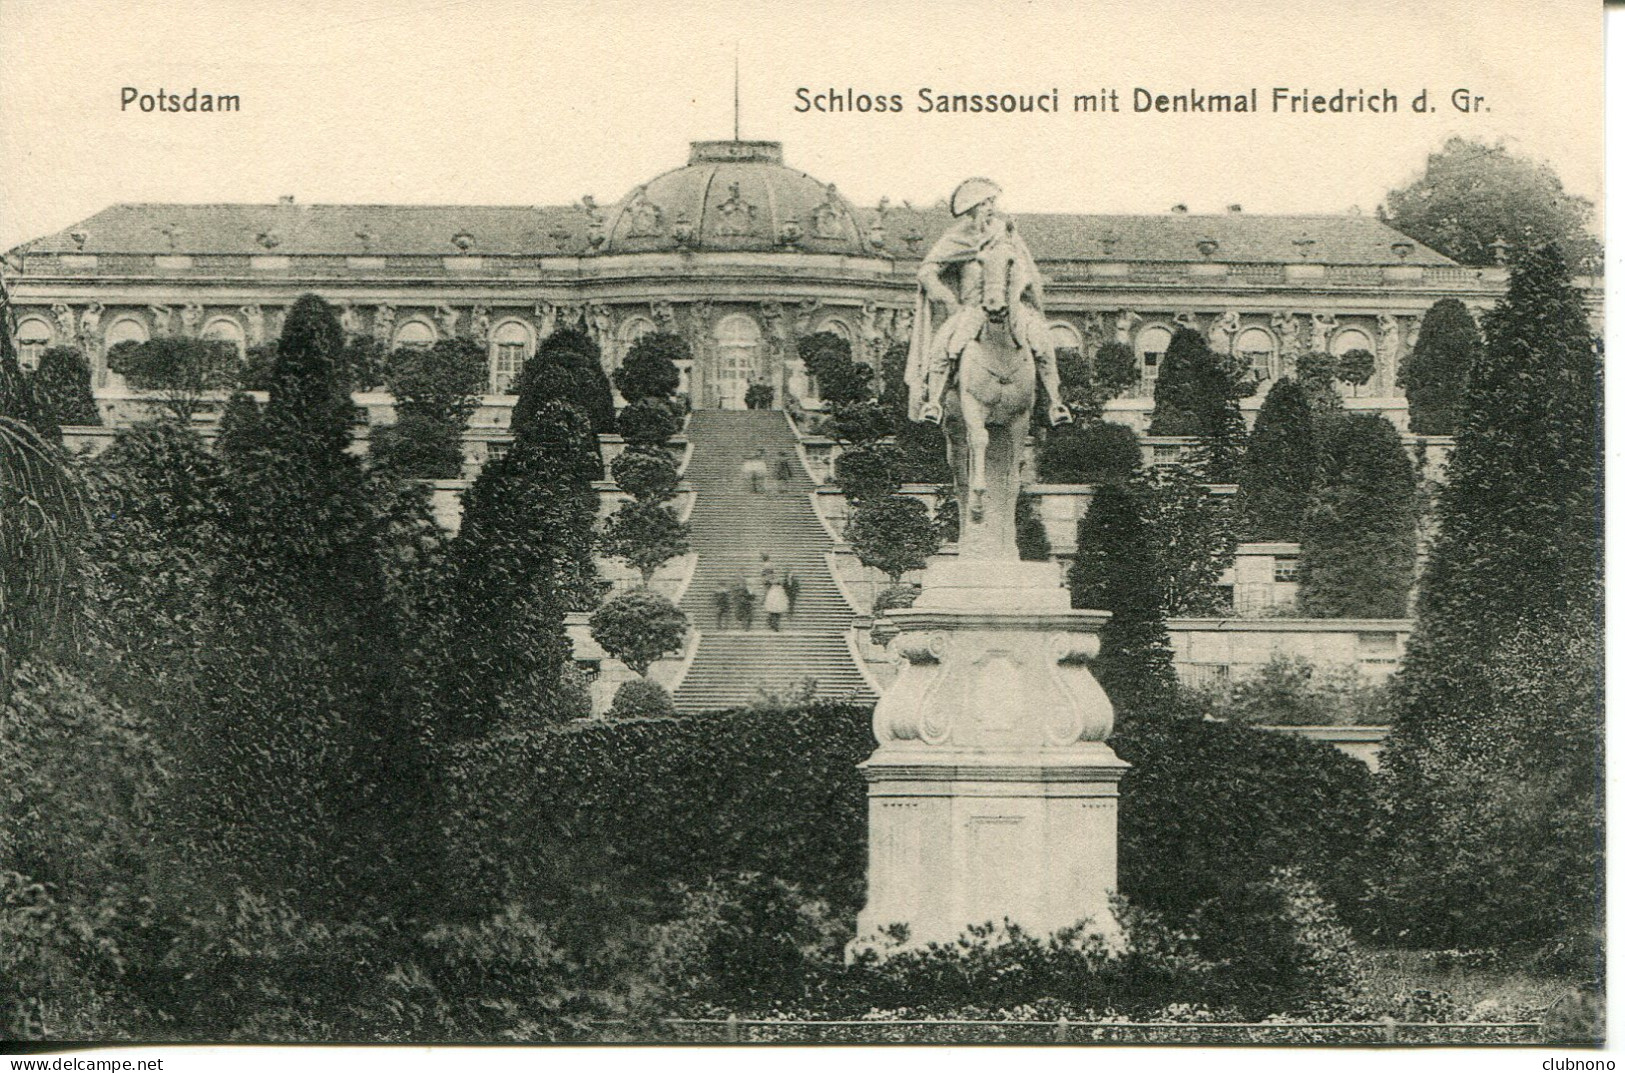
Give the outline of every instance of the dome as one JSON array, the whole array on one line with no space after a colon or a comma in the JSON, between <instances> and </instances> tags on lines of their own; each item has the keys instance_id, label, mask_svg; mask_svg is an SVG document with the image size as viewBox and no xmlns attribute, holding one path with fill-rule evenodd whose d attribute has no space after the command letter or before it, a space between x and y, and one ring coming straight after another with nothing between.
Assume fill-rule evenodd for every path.
<instances>
[{"instance_id":1,"label":"dome","mask_svg":"<svg viewBox=\"0 0 1625 1073\"><path fill-rule=\"evenodd\" d=\"M834 188L783 164L781 143L762 141L692 142L689 165L663 174L630 192L616 207L603 250L605 254L679 250L737 250L828 253L864 256L866 251L853 208Z\"/></svg>"}]
</instances>

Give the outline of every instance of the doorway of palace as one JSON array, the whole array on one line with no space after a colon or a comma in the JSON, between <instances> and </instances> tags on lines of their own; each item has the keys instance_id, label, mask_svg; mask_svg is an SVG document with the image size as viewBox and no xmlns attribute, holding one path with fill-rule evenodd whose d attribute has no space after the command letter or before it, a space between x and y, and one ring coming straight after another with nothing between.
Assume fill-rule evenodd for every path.
<instances>
[{"instance_id":1,"label":"doorway of palace","mask_svg":"<svg viewBox=\"0 0 1625 1073\"><path fill-rule=\"evenodd\" d=\"M715 328L715 390L716 404L724 409L744 409L746 392L760 368L763 337L760 328L751 316L735 313L721 319Z\"/></svg>"}]
</instances>

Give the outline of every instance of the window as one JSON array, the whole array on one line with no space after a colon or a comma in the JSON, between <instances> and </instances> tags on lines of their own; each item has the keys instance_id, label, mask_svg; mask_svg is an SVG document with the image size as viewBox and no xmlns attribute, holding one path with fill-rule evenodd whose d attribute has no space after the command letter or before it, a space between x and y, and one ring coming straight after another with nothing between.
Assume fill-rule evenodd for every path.
<instances>
[{"instance_id":1,"label":"window","mask_svg":"<svg viewBox=\"0 0 1625 1073\"><path fill-rule=\"evenodd\" d=\"M1160 359L1166 351L1172 339L1172 332L1166 327L1154 325L1141 330L1136 339L1135 353L1139 355L1141 363L1141 393L1149 396L1153 391Z\"/></svg>"},{"instance_id":2,"label":"window","mask_svg":"<svg viewBox=\"0 0 1625 1073\"><path fill-rule=\"evenodd\" d=\"M19 364L23 369L31 371L37 369L41 355L51 345L52 333L50 326L46 321L36 318L26 318L19 323L17 334Z\"/></svg>"},{"instance_id":3,"label":"window","mask_svg":"<svg viewBox=\"0 0 1625 1073\"><path fill-rule=\"evenodd\" d=\"M1350 327L1346 327L1336 333L1330 346L1330 353L1337 357L1355 350L1375 351L1370 336L1362 329Z\"/></svg>"},{"instance_id":4,"label":"window","mask_svg":"<svg viewBox=\"0 0 1625 1073\"><path fill-rule=\"evenodd\" d=\"M522 323L509 320L499 325L491 335L490 352L490 384L492 392L499 394L510 393L529 354L530 333Z\"/></svg>"},{"instance_id":5,"label":"window","mask_svg":"<svg viewBox=\"0 0 1625 1073\"><path fill-rule=\"evenodd\" d=\"M718 404L725 408L743 408L745 391L757 370L762 340L761 332L754 319L744 314L732 314L722 319L716 326L717 378Z\"/></svg>"},{"instance_id":6,"label":"window","mask_svg":"<svg viewBox=\"0 0 1625 1073\"><path fill-rule=\"evenodd\" d=\"M1268 330L1258 327L1248 327L1238 334L1233 345L1233 354L1246 361L1255 380L1260 382L1273 379L1275 375L1276 344L1274 338Z\"/></svg>"},{"instance_id":7,"label":"window","mask_svg":"<svg viewBox=\"0 0 1625 1073\"><path fill-rule=\"evenodd\" d=\"M114 321L105 332L104 344L108 348L127 342L143 343L148 341L149 333L143 324L135 318L125 317Z\"/></svg>"},{"instance_id":8,"label":"window","mask_svg":"<svg viewBox=\"0 0 1625 1073\"><path fill-rule=\"evenodd\" d=\"M240 358L246 354L246 336L240 325L228 318L216 318L205 325L202 336L205 340L228 343L235 348Z\"/></svg>"},{"instance_id":9,"label":"window","mask_svg":"<svg viewBox=\"0 0 1625 1073\"><path fill-rule=\"evenodd\" d=\"M1077 329L1067 322L1052 322L1049 326L1049 333L1052 344L1056 351L1066 350L1081 351L1082 347L1082 341L1081 336Z\"/></svg>"},{"instance_id":10,"label":"window","mask_svg":"<svg viewBox=\"0 0 1625 1073\"><path fill-rule=\"evenodd\" d=\"M1298 582L1299 566L1299 559L1295 557L1275 557L1273 571L1273 581L1280 583L1294 583Z\"/></svg>"},{"instance_id":11,"label":"window","mask_svg":"<svg viewBox=\"0 0 1625 1073\"><path fill-rule=\"evenodd\" d=\"M394 347L406 347L427 348L433 345L436 340L436 334L432 326L421 320L411 320L402 324L395 332Z\"/></svg>"},{"instance_id":12,"label":"window","mask_svg":"<svg viewBox=\"0 0 1625 1073\"><path fill-rule=\"evenodd\" d=\"M1393 633L1364 632L1357 634L1357 650L1360 662L1370 664L1397 665L1400 657L1398 636Z\"/></svg>"},{"instance_id":13,"label":"window","mask_svg":"<svg viewBox=\"0 0 1625 1073\"><path fill-rule=\"evenodd\" d=\"M819 325L818 331L829 332L851 344L855 341L852 330L843 320L836 318L831 318Z\"/></svg>"},{"instance_id":14,"label":"window","mask_svg":"<svg viewBox=\"0 0 1625 1073\"><path fill-rule=\"evenodd\" d=\"M1184 447L1177 445L1153 445L1153 465L1176 465L1181 462L1184 454Z\"/></svg>"},{"instance_id":15,"label":"window","mask_svg":"<svg viewBox=\"0 0 1625 1073\"><path fill-rule=\"evenodd\" d=\"M488 442L486 446L486 459L487 463L498 461L506 455L511 447L511 443Z\"/></svg>"}]
</instances>

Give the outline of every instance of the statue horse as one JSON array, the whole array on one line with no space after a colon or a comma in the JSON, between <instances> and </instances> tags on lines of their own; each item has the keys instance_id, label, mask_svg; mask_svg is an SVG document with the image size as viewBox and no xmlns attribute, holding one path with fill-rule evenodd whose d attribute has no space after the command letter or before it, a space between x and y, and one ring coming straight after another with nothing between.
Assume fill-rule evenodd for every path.
<instances>
[{"instance_id":1,"label":"statue horse","mask_svg":"<svg viewBox=\"0 0 1625 1073\"><path fill-rule=\"evenodd\" d=\"M1006 234L985 245L969 270L980 274L980 301L985 323L976 336L965 344L942 404L948 455L962 509L960 555L967 558L1017 559L1014 529L1014 502L1019 489L1020 458L1036 396L1036 370L1033 355L1013 332L1025 282L1016 269L1018 249Z\"/></svg>"}]
</instances>

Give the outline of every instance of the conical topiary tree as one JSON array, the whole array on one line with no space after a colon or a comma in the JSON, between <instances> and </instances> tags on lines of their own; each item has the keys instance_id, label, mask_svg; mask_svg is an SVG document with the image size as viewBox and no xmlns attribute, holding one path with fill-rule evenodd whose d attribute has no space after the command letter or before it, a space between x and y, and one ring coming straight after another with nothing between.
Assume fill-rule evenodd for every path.
<instances>
[{"instance_id":1,"label":"conical topiary tree","mask_svg":"<svg viewBox=\"0 0 1625 1073\"><path fill-rule=\"evenodd\" d=\"M1397 618L1405 616L1415 569L1421 500L1416 471L1393 424L1378 414L1355 414L1342 421L1325 447L1325 470L1302 518L1302 550L1298 596L1300 609L1310 617Z\"/></svg>"},{"instance_id":2,"label":"conical topiary tree","mask_svg":"<svg viewBox=\"0 0 1625 1073\"><path fill-rule=\"evenodd\" d=\"M1316 445L1316 429L1309 401L1301 386L1292 378L1281 378L1274 383L1259 413L1240 464L1237 499L1238 525L1244 539L1259 541L1300 541L1304 514L1316 483L1319 460Z\"/></svg>"},{"instance_id":3,"label":"conical topiary tree","mask_svg":"<svg viewBox=\"0 0 1625 1073\"><path fill-rule=\"evenodd\" d=\"M1385 902L1408 941L1451 946L1547 946L1597 972L1601 875L1599 630L1601 619L1601 355L1559 249L1546 245L1513 264L1507 293L1485 320L1485 348L1468 370L1457 440L1437 507L1437 532L1419 590L1417 626L1397 682L1397 719L1384 761Z\"/></svg>"},{"instance_id":4,"label":"conical topiary tree","mask_svg":"<svg viewBox=\"0 0 1625 1073\"><path fill-rule=\"evenodd\" d=\"M1187 327L1177 330L1162 358L1154 390L1154 410L1148 431L1151 435L1192 436L1202 438L1206 454L1204 473L1209 481L1232 480L1247 432L1238 401L1252 393L1255 384L1243 376L1239 364L1213 352L1201 334Z\"/></svg>"},{"instance_id":5,"label":"conical topiary tree","mask_svg":"<svg viewBox=\"0 0 1625 1073\"><path fill-rule=\"evenodd\" d=\"M1483 345L1479 329L1465 305L1458 299L1449 298L1436 301L1423 318L1415 347L1402 361L1397 380L1405 391L1409 410L1409 427L1412 432L1428 435L1453 435L1457 429L1467 373L1477 360Z\"/></svg>"},{"instance_id":6,"label":"conical topiary tree","mask_svg":"<svg viewBox=\"0 0 1625 1073\"><path fill-rule=\"evenodd\" d=\"M1067 575L1073 608L1111 611L1112 617L1101 630L1101 651L1094 663L1094 672L1121 718L1157 718L1169 713L1177 694L1171 647L1160 606L1161 585L1156 550L1144 524L1137 496L1126 485L1113 483L1098 488L1087 515L1077 523L1077 554Z\"/></svg>"}]
</instances>

